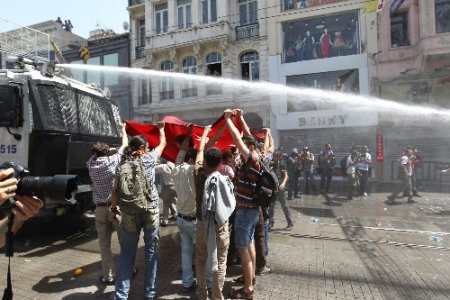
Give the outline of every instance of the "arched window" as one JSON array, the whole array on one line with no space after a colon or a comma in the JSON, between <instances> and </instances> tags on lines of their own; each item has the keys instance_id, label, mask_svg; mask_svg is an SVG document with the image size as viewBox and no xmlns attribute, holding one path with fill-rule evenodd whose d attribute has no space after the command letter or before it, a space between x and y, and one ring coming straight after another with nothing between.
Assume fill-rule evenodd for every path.
<instances>
[{"instance_id":1,"label":"arched window","mask_svg":"<svg viewBox=\"0 0 450 300\"><path fill-rule=\"evenodd\" d=\"M222 73L222 61L221 56L220 54L216 52L211 52L213 53L208 54L206 58L206 65L207 75L209 76L213 76L220 77ZM222 86L214 83L213 84L209 84L206 88L206 94L209 95L221 94L222 92Z\"/></svg>"},{"instance_id":2,"label":"arched window","mask_svg":"<svg viewBox=\"0 0 450 300\"><path fill-rule=\"evenodd\" d=\"M192 74L196 74L197 63L197 59L195 57L189 56L183 60L183 65L182 63L183 69L183 73Z\"/></svg>"},{"instance_id":3,"label":"arched window","mask_svg":"<svg viewBox=\"0 0 450 300\"><path fill-rule=\"evenodd\" d=\"M207 75L216 76L221 76L222 72L221 65L222 60L220 54L216 52L211 52L213 53L208 54L206 58L207 71Z\"/></svg>"},{"instance_id":4,"label":"arched window","mask_svg":"<svg viewBox=\"0 0 450 300\"><path fill-rule=\"evenodd\" d=\"M182 65L183 73L190 74L196 74L197 68L197 60L194 56L189 56L184 59ZM193 97L197 96L197 88L193 80L186 80L184 83L182 91L182 98L189 97Z\"/></svg>"},{"instance_id":5,"label":"arched window","mask_svg":"<svg viewBox=\"0 0 450 300\"><path fill-rule=\"evenodd\" d=\"M240 56L241 76L243 80L255 81L259 80L259 56L258 52L254 51L250 51L245 53Z\"/></svg>"},{"instance_id":6,"label":"arched window","mask_svg":"<svg viewBox=\"0 0 450 300\"><path fill-rule=\"evenodd\" d=\"M161 79L160 97L160 100L174 99L174 85L173 80L169 77ZM168 60L161 62L160 68L162 71L166 71L169 72L173 71L174 65L173 61Z\"/></svg>"}]
</instances>

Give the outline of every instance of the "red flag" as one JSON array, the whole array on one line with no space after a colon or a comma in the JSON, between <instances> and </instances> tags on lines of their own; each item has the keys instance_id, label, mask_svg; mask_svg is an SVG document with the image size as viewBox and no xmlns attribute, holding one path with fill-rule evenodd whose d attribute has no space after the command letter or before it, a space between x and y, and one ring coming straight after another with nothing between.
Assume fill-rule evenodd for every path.
<instances>
[{"instance_id":1,"label":"red flag","mask_svg":"<svg viewBox=\"0 0 450 300\"><path fill-rule=\"evenodd\" d=\"M188 123L172 116L167 116L161 121L165 123L165 132L167 144L163 152L162 156L171 161L174 162L179 151L179 145L182 141L182 137L186 136ZM150 148L154 148L159 145L159 131L156 125L147 123L143 123L131 121L125 121L127 133L131 136L139 135L143 135L148 141ZM226 127L223 134L213 146L218 148L223 151L229 150L234 144L231 134ZM194 147L197 148L204 129L204 127L197 125L192 125L193 127L191 137ZM226 125L223 115L217 121L212 124L212 129L208 136L210 138L217 134L217 133L222 127ZM236 118L232 118L233 122L238 129L241 130L239 123Z\"/></svg>"}]
</instances>

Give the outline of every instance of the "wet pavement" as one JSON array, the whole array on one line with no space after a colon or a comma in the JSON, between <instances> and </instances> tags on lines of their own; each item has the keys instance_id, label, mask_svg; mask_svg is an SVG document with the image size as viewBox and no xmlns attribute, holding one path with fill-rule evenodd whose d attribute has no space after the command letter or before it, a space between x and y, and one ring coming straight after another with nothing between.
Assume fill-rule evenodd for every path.
<instances>
[{"instance_id":1,"label":"wet pavement","mask_svg":"<svg viewBox=\"0 0 450 300\"><path fill-rule=\"evenodd\" d=\"M423 193L421 198L416 198L417 203L407 204L405 199L397 199L394 204L386 201L387 193L378 193L349 200L342 195L330 194L328 200L322 196L307 196L289 201L295 224L293 231L285 231L286 223L281 209L277 203L275 226L270 234L270 251L268 262L274 272L257 277L255 299L450 299L450 293L450 250L450 198L447 194L433 193ZM82 221L74 219L56 223L32 222L27 225L16 241L16 251L12 261L13 287L16 299L109 299L114 287L100 285L99 280L101 266L93 216L88 214ZM161 229L160 255L158 273L158 299L195 299L194 294L182 293L181 286L180 241L176 226L172 224ZM138 275L133 279L130 299L143 299L143 251L141 242L137 257ZM232 287L238 287L231 280L240 274L239 266L232 266L224 290L226 295ZM5 288L7 259L2 255L0 261L2 268L0 279L0 291ZM118 254L119 248L116 235L113 240L113 252ZM83 273L76 277L73 271L82 267Z\"/></svg>"}]
</instances>

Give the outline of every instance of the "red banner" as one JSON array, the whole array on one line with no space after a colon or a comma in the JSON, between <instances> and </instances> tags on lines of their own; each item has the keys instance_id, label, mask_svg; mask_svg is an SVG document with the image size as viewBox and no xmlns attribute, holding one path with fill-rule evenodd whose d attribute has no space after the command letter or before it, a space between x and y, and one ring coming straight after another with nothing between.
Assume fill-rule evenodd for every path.
<instances>
[{"instance_id":1,"label":"red banner","mask_svg":"<svg viewBox=\"0 0 450 300\"><path fill-rule=\"evenodd\" d=\"M382 162L380 161L384 161L383 144L382 134L380 133L377 134L376 143L376 160Z\"/></svg>"},{"instance_id":2,"label":"red banner","mask_svg":"<svg viewBox=\"0 0 450 300\"><path fill-rule=\"evenodd\" d=\"M188 123L172 116L167 116L161 121L165 123L165 132L167 144L163 152L162 156L171 161L174 162L179 151L179 138L186 135ZM130 121L125 120L127 134L131 136L139 135L143 135L148 141L150 148L155 148L159 143L159 131L155 124ZM234 142L228 128L226 128L222 135L214 145L216 147L223 151L229 150L231 146L234 146ZM193 128L191 138L194 144L197 149L204 127L197 125L193 125ZM219 130L226 125L225 120L222 115L217 121L212 124L212 129L208 136L210 138L216 135ZM241 126L236 118L232 118L233 122L238 129L241 130ZM260 138L261 132L256 132L255 135Z\"/></svg>"}]
</instances>

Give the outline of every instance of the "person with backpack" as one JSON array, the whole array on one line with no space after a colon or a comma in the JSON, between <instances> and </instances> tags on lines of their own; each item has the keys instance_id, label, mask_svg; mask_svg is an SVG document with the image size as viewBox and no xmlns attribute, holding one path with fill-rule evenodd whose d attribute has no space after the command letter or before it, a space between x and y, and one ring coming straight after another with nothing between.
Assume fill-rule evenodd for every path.
<instances>
[{"instance_id":1,"label":"person with backpack","mask_svg":"<svg viewBox=\"0 0 450 300\"><path fill-rule=\"evenodd\" d=\"M236 246L239 252L244 280L244 286L239 289L231 291L230 298L235 299L253 299L254 288L253 287L256 275L256 260L254 236L256 226L259 221L260 210L258 205L253 202L256 192L255 186L260 177L261 171L263 167L257 149L257 140L251 136L246 136L242 137L239 131L232 122L231 118L234 112L228 109L224 111L224 116L227 126L238 149L240 154L239 160L236 166L235 183L236 183L235 194L237 203L236 208L235 227L236 233L235 238Z\"/></svg>"},{"instance_id":2,"label":"person with backpack","mask_svg":"<svg viewBox=\"0 0 450 300\"><path fill-rule=\"evenodd\" d=\"M166 140L164 128L164 123L160 122L156 124L159 129L159 145L150 151L147 139L140 135L130 138L128 146L124 150L118 169L113 191L111 210L116 216L120 216L121 220L119 228L120 232L119 239L121 249L120 253L118 270L116 278L115 299L127 299L130 289L130 283L141 230L144 232L145 272L144 284L145 288L144 296L146 300L154 299L156 294L156 279L159 233L159 200L158 193L155 183L155 166L166 145Z\"/></svg>"}]
</instances>

